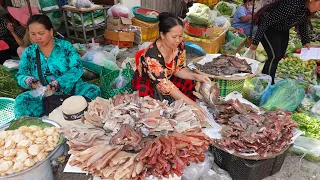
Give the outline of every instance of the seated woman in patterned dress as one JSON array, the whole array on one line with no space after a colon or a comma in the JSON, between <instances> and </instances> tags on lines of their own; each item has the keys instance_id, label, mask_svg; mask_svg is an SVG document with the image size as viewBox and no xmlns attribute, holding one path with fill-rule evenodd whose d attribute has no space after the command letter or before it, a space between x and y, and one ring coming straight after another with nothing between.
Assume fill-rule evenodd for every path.
<instances>
[{"instance_id":1,"label":"seated woman in patterned dress","mask_svg":"<svg viewBox=\"0 0 320 180\"><path fill-rule=\"evenodd\" d=\"M183 41L183 23L181 19L173 15L165 12L159 14L159 26L160 38L158 39L145 50L140 58L140 61L134 76L132 83L133 88L135 91L139 91L139 96L149 96L159 100L166 99L171 103L175 100L183 99L188 104L192 105L204 113L203 109L195 102L196 99L193 93L195 85L193 81L205 82L211 80L206 76L191 72L186 66L186 53Z\"/></svg>"},{"instance_id":2,"label":"seated woman in patterned dress","mask_svg":"<svg viewBox=\"0 0 320 180\"><path fill-rule=\"evenodd\" d=\"M36 60L36 50L39 49L41 67L44 80L45 80L45 84L41 84L47 87L47 94L54 94L59 95L66 94L70 94L74 88L74 95L82 95L88 98L93 99L100 95L100 90L97 86L82 81L81 77L83 73L83 69L80 62L80 57L69 41L57 39L53 37L53 27L49 18L45 15L33 15L28 21L29 34L31 39L35 43L27 48L23 53L19 70L17 74L17 79L20 86L27 89L34 89L40 84L40 79L38 75ZM30 90L21 94L16 98L15 105L15 117L26 116L32 116L39 117L44 113L43 100L38 97L34 97L30 95Z\"/></svg>"}]
</instances>

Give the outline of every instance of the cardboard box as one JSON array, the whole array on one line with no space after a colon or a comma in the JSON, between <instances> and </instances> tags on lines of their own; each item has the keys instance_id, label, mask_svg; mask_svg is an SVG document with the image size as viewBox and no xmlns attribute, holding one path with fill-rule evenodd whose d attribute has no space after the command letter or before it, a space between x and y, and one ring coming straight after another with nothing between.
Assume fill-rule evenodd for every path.
<instances>
[{"instance_id":1,"label":"cardboard box","mask_svg":"<svg viewBox=\"0 0 320 180\"><path fill-rule=\"evenodd\" d=\"M106 29L104 35L105 39L109 40L118 41L130 42L134 42L134 32L118 32L107 30Z\"/></svg>"},{"instance_id":2,"label":"cardboard box","mask_svg":"<svg viewBox=\"0 0 320 180\"><path fill-rule=\"evenodd\" d=\"M122 17L121 18L115 17L108 17L107 22L107 29L110 30L118 30L125 29L129 28L132 23L131 19Z\"/></svg>"},{"instance_id":3,"label":"cardboard box","mask_svg":"<svg viewBox=\"0 0 320 180\"><path fill-rule=\"evenodd\" d=\"M107 40L107 44L117 45L119 48L133 47L133 42L129 42L117 41Z\"/></svg>"},{"instance_id":4,"label":"cardboard box","mask_svg":"<svg viewBox=\"0 0 320 180\"><path fill-rule=\"evenodd\" d=\"M218 35L222 34L224 31L225 30L221 27L216 26L204 28L199 28L191 26L192 25L187 22L189 21L186 21L184 22L185 26L184 31L188 34L192 36L201 38L210 39L216 37Z\"/></svg>"}]
</instances>

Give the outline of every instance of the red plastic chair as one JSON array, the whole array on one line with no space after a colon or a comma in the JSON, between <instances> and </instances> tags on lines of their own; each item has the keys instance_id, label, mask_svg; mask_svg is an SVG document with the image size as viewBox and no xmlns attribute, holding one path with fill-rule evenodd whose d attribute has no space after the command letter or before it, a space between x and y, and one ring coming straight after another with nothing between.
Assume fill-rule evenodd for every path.
<instances>
[{"instance_id":1,"label":"red plastic chair","mask_svg":"<svg viewBox=\"0 0 320 180\"><path fill-rule=\"evenodd\" d=\"M140 59L140 58L144 52L145 49L143 49L137 52L135 57L136 67L138 67Z\"/></svg>"}]
</instances>

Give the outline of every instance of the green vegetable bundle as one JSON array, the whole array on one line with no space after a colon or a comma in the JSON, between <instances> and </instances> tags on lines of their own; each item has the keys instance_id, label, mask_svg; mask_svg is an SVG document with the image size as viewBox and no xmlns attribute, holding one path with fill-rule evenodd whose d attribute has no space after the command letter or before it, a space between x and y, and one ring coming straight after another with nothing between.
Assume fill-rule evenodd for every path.
<instances>
[{"instance_id":1,"label":"green vegetable bundle","mask_svg":"<svg viewBox=\"0 0 320 180\"><path fill-rule=\"evenodd\" d=\"M298 128L306 133L305 136L308 137L314 138L320 140L320 119L315 117L311 117L308 115L304 113L295 113L293 114L292 114L291 118L299 124Z\"/></svg>"},{"instance_id":2,"label":"green vegetable bundle","mask_svg":"<svg viewBox=\"0 0 320 180\"><path fill-rule=\"evenodd\" d=\"M221 3L217 6L217 10L223 15L232 16L233 9L228 6L227 3L223 2Z\"/></svg>"},{"instance_id":3,"label":"green vegetable bundle","mask_svg":"<svg viewBox=\"0 0 320 180\"><path fill-rule=\"evenodd\" d=\"M315 61L303 61L298 57L293 57L290 56L280 61L276 73L278 78L279 77L285 79L289 78L304 82L306 82L312 84L317 84L315 77L314 79L316 63Z\"/></svg>"},{"instance_id":4,"label":"green vegetable bundle","mask_svg":"<svg viewBox=\"0 0 320 180\"><path fill-rule=\"evenodd\" d=\"M6 70L4 66L0 66L0 97L5 97L14 98L20 94L22 92L17 83L17 82L11 73Z\"/></svg>"}]
</instances>

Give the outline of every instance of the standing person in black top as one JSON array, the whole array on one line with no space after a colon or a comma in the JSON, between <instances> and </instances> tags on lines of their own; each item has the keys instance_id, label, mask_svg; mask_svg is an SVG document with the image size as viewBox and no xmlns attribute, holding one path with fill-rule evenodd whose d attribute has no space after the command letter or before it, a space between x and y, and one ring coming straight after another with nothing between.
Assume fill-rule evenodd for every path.
<instances>
[{"instance_id":1,"label":"standing person in black top","mask_svg":"<svg viewBox=\"0 0 320 180\"><path fill-rule=\"evenodd\" d=\"M9 49L4 50L0 50L0 65L3 64L5 60L13 58L11 57L13 56L18 56L17 51L18 46L19 48L19 43L23 42L22 41L22 39L25 33L25 31L23 28L16 26L13 25L9 20L2 16L0 18L0 40L6 41L5 42L7 45L8 43Z\"/></svg>"},{"instance_id":2,"label":"standing person in black top","mask_svg":"<svg viewBox=\"0 0 320 180\"><path fill-rule=\"evenodd\" d=\"M301 41L304 46L308 48L310 47L310 40L308 32L308 23L313 14L320 9L320 0L276 0L276 1L261 8L256 14L254 20L258 25L257 32L249 49L255 50L260 41L268 55L268 59L265 64L262 73L270 75L272 78L272 84L274 84L274 80L277 67L279 62L285 54L288 45L289 37L289 30L294 26L298 27L300 34Z\"/></svg>"}]
</instances>

